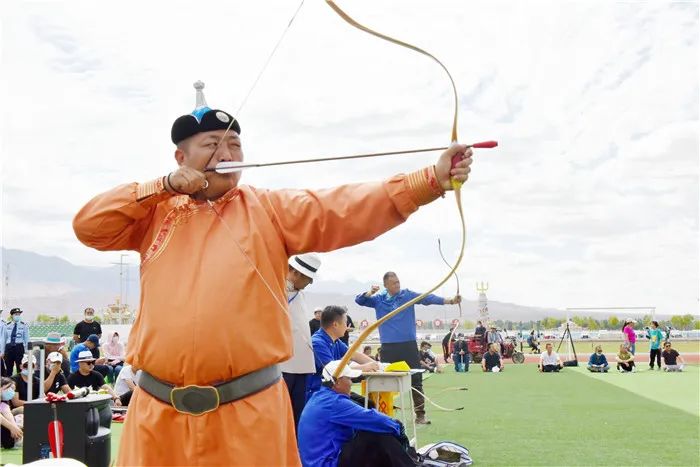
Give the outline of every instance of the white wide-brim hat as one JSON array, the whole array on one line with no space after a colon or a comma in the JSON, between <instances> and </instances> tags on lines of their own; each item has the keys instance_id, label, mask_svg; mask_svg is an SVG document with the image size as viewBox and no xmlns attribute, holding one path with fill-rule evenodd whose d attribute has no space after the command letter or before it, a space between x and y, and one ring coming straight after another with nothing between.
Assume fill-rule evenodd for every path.
<instances>
[{"instance_id":1,"label":"white wide-brim hat","mask_svg":"<svg viewBox=\"0 0 700 467\"><path fill-rule=\"evenodd\" d=\"M290 257L288 262L289 266L306 276L314 280L317 272L320 267L321 263L320 258L314 253L306 253Z\"/></svg>"},{"instance_id":2,"label":"white wide-brim hat","mask_svg":"<svg viewBox=\"0 0 700 467\"><path fill-rule=\"evenodd\" d=\"M340 360L330 361L323 369L322 376L323 381L333 381L333 376L341 362ZM346 365L339 376L340 377L356 378L362 375L362 370L357 369L353 369L348 365Z\"/></svg>"}]
</instances>

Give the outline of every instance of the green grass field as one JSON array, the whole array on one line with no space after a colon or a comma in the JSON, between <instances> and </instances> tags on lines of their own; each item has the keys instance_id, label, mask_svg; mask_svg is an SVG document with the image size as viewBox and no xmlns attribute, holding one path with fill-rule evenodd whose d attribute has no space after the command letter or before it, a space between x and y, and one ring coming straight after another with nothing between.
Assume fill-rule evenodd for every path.
<instances>
[{"instance_id":1,"label":"green grass field","mask_svg":"<svg viewBox=\"0 0 700 467\"><path fill-rule=\"evenodd\" d=\"M671 465L700 466L700 378L698 366L690 366L685 373L668 373L644 370L633 374L592 374L583 368L568 368L558 374L539 374L534 365L508 365L503 373L496 374L480 372L454 373L449 367L444 374L431 375L424 383L425 393L437 403L446 407L465 406L464 410L453 412L441 412L429 406L428 414L433 424L418 427L418 444L422 445L441 440L451 440L469 447L476 465ZM0 451L0 463L21 463L21 450ZM122 428L122 424L112 424L112 452L115 459ZM468 387L466 391L445 388Z\"/></svg>"}]
</instances>

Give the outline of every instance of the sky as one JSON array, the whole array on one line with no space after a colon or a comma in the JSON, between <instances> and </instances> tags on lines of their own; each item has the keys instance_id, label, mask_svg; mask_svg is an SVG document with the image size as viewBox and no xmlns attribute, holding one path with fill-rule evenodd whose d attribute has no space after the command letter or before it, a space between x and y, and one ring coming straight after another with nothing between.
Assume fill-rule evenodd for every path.
<instances>
[{"instance_id":1,"label":"sky","mask_svg":"<svg viewBox=\"0 0 700 467\"><path fill-rule=\"evenodd\" d=\"M467 229L467 247L459 275L464 297L476 299L475 282L489 281L489 299L524 305L554 307L654 306L662 314L699 313L699 281L698 2L504 2L431 1L341 1L340 6L359 22L423 48L440 58L452 73L459 92L459 141L499 140L498 149L477 151L469 180L462 193ZM77 242L70 225L74 214L93 196L122 183L151 180L175 168L169 133L173 120L194 108L193 81L203 80L208 104L235 113L299 4L294 1L157 2L17 1L0 5L0 84L3 106L0 137L2 160L2 246L60 257L79 265L110 266L121 254L96 252ZM307 0L239 114L246 160L261 162L449 145L452 110L451 91L445 73L430 59L350 28L321 0ZM405 287L421 291L429 288L448 272L437 251L438 237L450 262L458 255L460 230L454 197L450 194L415 213L406 223L374 241L323 255L320 280L378 282L385 270L396 270ZM385 178L435 163L438 153L248 170L241 183L270 188L318 188ZM453 280L438 292L454 294Z\"/></svg>"}]
</instances>

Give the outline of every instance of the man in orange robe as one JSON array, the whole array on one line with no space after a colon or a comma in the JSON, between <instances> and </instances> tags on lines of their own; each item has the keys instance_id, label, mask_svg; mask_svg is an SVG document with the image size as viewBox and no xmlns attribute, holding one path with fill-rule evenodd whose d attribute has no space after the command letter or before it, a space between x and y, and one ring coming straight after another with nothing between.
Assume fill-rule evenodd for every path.
<instances>
[{"instance_id":1,"label":"man in orange robe","mask_svg":"<svg viewBox=\"0 0 700 467\"><path fill-rule=\"evenodd\" d=\"M82 243L102 251L133 250L141 254L141 294L139 311L129 338L127 362L144 373L130 403L117 460L117 465L300 465L288 392L276 365L292 357L292 338L286 302L287 260L291 255L314 251L325 252L371 240L401 223L421 205L434 201L450 188L450 177L467 181L472 153L465 145L454 145L440 156L436 165L380 182L348 185L322 190L267 190L239 184L240 172L225 175L203 170L223 161L243 161L238 121L222 140L233 116L220 110L208 108L199 90L196 110L174 122L172 133L178 170L147 183L127 183L97 196L84 206L74 219L74 230ZM243 382L233 396L221 389ZM451 157L460 153L463 159L451 169ZM248 325L260 323L253 333Z\"/></svg>"}]
</instances>

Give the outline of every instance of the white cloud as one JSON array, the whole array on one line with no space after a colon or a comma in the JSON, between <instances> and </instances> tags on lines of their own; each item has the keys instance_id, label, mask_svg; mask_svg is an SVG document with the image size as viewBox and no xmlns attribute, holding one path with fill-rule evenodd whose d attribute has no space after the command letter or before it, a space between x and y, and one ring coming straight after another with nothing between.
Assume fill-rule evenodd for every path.
<instances>
[{"instance_id":1,"label":"white cloud","mask_svg":"<svg viewBox=\"0 0 700 467\"><path fill-rule=\"evenodd\" d=\"M533 305L568 306L656 305L659 312L698 311L698 3L542 2L444 2L426 9L424 2L377 2L343 4L359 21L421 46L442 59L454 75L460 94L460 133L463 140L499 139L501 147L477 154L472 177L463 194L469 232L467 253L460 273L466 293L476 280L490 280L492 299ZM106 265L119 256L90 251L74 239L70 218L89 197L119 183L150 179L173 167L169 130L173 119L193 107L192 81L204 79L209 104L235 111L297 5L293 2L169 2L168 6L123 1L105 13L100 3L58 1L3 4L1 58L4 111L2 133L2 232L4 246L60 256L79 264ZM323 2L307 2L240 116L247 158L262 161L445 145L449 135L451 97L444 73L427 59L349 28ZM451 196L417 212L405 225L372 242L324 256L324 278L376 281L387 268L400 272L405 286L427 289L446 270L436 253L438 236L452 261L460 234ZM269 187L319 187L380 178L415 169L435 159L432 155L290 167L283 170L249 170L244 182Z\"/></svg>"}]
</instances>

